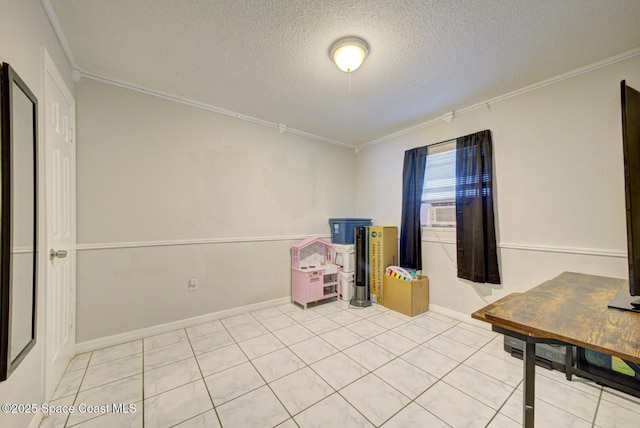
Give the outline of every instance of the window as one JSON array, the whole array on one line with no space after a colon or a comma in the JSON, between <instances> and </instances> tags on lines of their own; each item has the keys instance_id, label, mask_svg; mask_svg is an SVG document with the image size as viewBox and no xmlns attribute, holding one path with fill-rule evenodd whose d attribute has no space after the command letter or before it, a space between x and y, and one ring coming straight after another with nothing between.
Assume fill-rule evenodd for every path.
<instances>
[{"instance_id":1,"label":"window","mask_svg":"<svg viewBox=\"0 0 640 428\"><path fill-rule=\"evenodd\" d=\"M421 224L440 227L455 227L455 190L456 140L451 140L446 142L429 147L426 163L426 170L423 189L421 211Z\"/></svg>"}]
</instances>

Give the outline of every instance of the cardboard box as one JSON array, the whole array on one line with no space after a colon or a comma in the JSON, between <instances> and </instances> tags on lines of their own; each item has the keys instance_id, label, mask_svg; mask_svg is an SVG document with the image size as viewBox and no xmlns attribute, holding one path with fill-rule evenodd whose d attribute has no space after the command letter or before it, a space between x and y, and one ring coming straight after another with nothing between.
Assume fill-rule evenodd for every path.
<instances>
[{"instance_id":1,"label":"cardboard box","mask_svg":"<svg viewBox=\"0 0 640 428\"><path fill-rule=\"evenodd\" d=\"M371 300L382 305L384 302L384 278L387 266L394 266L398 264L398 228L395 226L371 226L368 228L369 236L369 279Z\"/></svg>"},{"instance_id":2,"label":"cardboard box","mask_svg":"<svg viewBox=\"0 0 640 428\"><path fill-rule=\"evenodd\" d=\"M420 275L418 281L407 281L384 275L384 306L409 316L414 316L429 311L429 289L428 277Z\"/></svg>"}]
</instances>

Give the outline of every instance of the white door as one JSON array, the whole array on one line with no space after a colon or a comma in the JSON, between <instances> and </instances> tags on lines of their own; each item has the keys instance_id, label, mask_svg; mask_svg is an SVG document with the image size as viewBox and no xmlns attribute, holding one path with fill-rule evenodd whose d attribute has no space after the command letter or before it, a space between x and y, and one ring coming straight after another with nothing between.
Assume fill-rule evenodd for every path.
<instances>
[{"instance_id":1,"label":"white door","mask_svg":"<svg viewBox=\"0 0 640 428\"><path fill-rule=\"evenodd\" d=\"M46 186L46 221L47 263L43 273L46 274L45 295L46 308L45 323L46 344L45 367L45 396L47 400L51 397L73 354L75 343L75 189L75 101L63 81L53 62L45 51L44 112L44 130L46 166L45 178Z\"/></svg>"}]
</instances>

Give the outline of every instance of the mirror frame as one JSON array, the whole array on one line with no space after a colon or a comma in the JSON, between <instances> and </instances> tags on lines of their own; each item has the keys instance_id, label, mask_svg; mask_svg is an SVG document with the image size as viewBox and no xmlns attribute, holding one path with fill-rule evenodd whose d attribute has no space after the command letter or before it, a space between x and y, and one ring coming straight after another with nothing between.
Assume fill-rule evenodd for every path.
<instances>
[{"instance_id":1,"label":"mirror frame","mask_svg":"<svg viewBox=\"0 0 640 428\"><path fill-rule=\"evenodd\" d=\"M38 102L36 97L24 82L7 63L3 63L1 75L1 102L0 106L2 127L1 134L0 163L1 167L0 176L0 205L0 267L0 381L6 380L34 346L36 342L37 286L37 222L38 217L37 188L38 171L37 152L38 130ZM13 283L12 266L11 243L13 232L12 203L13 195L12 182L13 172L12 157L14 141L14 132L12 128L13 118L13 92L14 84L23 92L32 103L33 121L33 200L34 214L33 219L32 276L32 294L31 339L11 362L11 336Z\"/></svg>"}]
</instances>

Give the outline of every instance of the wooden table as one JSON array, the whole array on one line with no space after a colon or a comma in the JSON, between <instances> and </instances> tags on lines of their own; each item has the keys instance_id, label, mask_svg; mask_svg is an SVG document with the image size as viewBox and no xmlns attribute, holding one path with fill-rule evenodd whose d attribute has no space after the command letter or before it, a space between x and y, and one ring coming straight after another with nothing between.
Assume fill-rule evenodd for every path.
<instances>
[{"instance_id":1,"label":"wooden table","mask_svg":"<svg viewBox=\"0 0 640 428\"><path fill-rule=\"evenodd\" d=\"M526 346L523 351L524 373L523 425L528 428L534 428L535 362L535 343L556 343L580 346L616 356L631 362L640 363L640 314L621 310L608 308L607 305L619 291L628 289L628 280L575 273L565 272L557 277L541 284L524 293L513 293L473 313L472 317L492 324L492 330L523 340Z\"/></svg>"}]
</instances>

